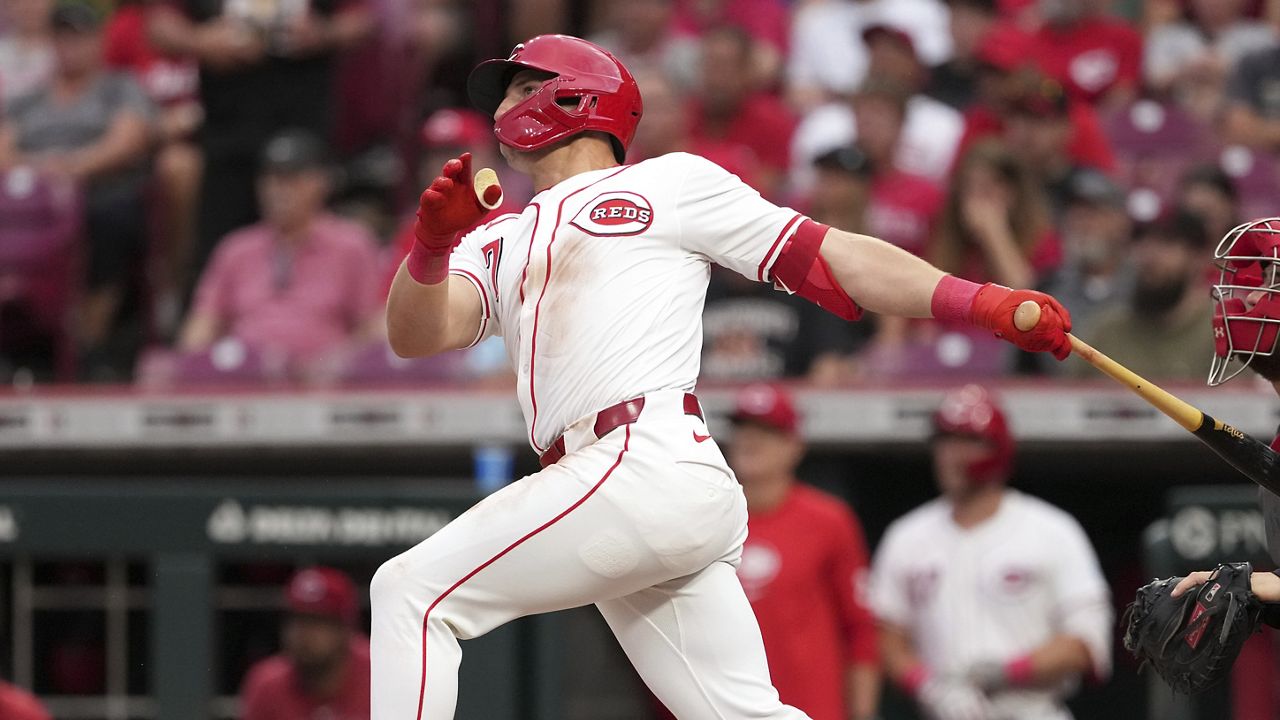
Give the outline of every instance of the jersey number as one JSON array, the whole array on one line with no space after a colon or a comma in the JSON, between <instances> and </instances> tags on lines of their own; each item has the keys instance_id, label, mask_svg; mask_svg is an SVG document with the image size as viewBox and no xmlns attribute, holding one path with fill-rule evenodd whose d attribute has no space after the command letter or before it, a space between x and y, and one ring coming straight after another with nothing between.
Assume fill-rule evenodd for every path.
<instances>
[{"instance_id":1,"label":"jersey number","mask_svg":"<svg viewBox=\"0 0 1280 720\"><path fill-rule=\"evenodd\" d=\"M495 299L498 294L498 267L501 255L502 239L500 236L499 238L483 246L482 252L486 266L489 271L491 281L491 285L494 291Z\"/></svg>"}]
</instances>

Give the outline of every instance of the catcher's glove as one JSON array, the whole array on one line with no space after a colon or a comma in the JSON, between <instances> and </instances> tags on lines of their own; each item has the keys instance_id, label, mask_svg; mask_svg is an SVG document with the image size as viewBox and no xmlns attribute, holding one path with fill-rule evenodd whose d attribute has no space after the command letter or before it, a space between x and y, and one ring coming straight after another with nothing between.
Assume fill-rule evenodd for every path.
<instances>
[{"instance_id":1,"label":"catcher's glove","mask_svg":"<svg viewBox=\"0 0 1280 720\"><path fill-rule=\"evenodd\" d=\"M1154 581L1140 588L1125 614L1124 646L1146 665L1150 664L1175 691L1190 694L1201 692L1225 677L1246 640L1257 628L1262 605L1251 590L1250 581L1252 569L1248 562L1219 565L1210 578L1193 593L1189 592L1176 599L1169 594L1181 579L1177 577Z\"/></svg>"}]
</instances>

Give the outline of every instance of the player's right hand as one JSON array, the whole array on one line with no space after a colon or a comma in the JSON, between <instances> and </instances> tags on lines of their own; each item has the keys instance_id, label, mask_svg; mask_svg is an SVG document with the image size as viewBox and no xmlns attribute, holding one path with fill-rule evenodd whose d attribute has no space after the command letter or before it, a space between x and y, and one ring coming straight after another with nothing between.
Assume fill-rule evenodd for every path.
<instances>
[{"instance_id":1,"label":"player's right hand","mask_svg":"<svg viewBox=\"0 0 1280 720\"><path fill-rule=\"evenodd\" d=\"M481 203L473 188L471 161L471 153L464 153L458 158L452 159L445 163L440 174L421 195L414 231L416 240L435 252L448 252L458 243L458 234L476 224L488 211Z\"/></svg>"},{"instance_id":2,"label":"player's right hand","mask_svg":"<svg viewBox=\"0 0 1280 720\"><path fill-rule=\"evenodd\" d=\"M990 704L983 692L970 683L958 679L940 678L931 678L922 685L917 696L922 708L931 720L990 720L992 713Z\"/></svg>"},{"instance_id":3,"label":"player's right hand","mask_svg":"<svg viewBox=\"0 0 1280 720\"><path fill-rule=\"evenodd\" d=\"M1023 350L1034 352L1051 352L1059 361L1064 359L1071 353L1071 344L1067 334L1071 329L1070 315L1064 306L1051 296L1037 291L1027 290L1015 290L988 282L978 292L973 301L972 316L974 325L993 331L997 337L1007 340ZM1020 304L1030 299L1041 307L1040 319L1033 328L1027 331L1021 331L1014 325L1014 314Z\"/></svg>"},{"instance_id":4,"label":"player's right hand","mask_svg":"<svg viewBox=\"0 0 1280 720\"><path fill-rule=\"evenodd\" d=\"M1250 588L1261 602L1280 602L1280 576L1271 572L1254 571L1250 577ZM1212 574L1212 571L1199 571L1191 573L1182 579L1175 587L1171 593L1172 597L1177 597L1205 583Z\"/></svg>"}]
</instances>

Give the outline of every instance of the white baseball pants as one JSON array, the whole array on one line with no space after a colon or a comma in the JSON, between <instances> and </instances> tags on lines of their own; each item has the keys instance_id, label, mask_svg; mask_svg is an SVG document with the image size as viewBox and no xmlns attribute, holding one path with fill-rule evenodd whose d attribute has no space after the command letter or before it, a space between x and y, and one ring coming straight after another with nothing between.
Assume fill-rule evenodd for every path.
<instances>
[{"instance_id":1,"label":"white baseball pants","mask_svg":"<svg viewBox=\"0 0 1280 720\"><path fill-rule=\"evenodd\" d=\"M450 720L454 717L461 650L458 640L477 637L517 617L595 603L647 685L680 720L802 720L809 716L780 702L769 677L758 626L734 571L746 533L746 501L714 441L696 441L708 431L701 419L684 413L682 391L648 393L639 420L595 439L592 415L565 431L566 456L557 463L492 494L425 541L383 564L372 580L372 720Z\"/></svg>"}]
</instances>

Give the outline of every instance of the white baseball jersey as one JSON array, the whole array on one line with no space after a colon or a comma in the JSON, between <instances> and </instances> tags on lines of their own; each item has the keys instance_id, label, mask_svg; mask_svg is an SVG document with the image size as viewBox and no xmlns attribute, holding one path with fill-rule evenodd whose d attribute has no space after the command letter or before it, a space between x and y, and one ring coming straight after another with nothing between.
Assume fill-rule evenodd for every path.
<instances>
[{"instance_id":1,"label":"white baseball jersey","mask_svg":"<svg viewBox=\"0 0 1280 720\"><path fill-rule=\"evenodd\" d=\"M1063 632L1081 639L1089 649L1097 677L1109 675L1113 617L1108 588L1088 539L1075 518L1042 500L1008 489L995 516L968 530L953 522L950 503L939 497L892 523L874 556L870 591L872 608L878 618L909 631L922 662L936 674L962 677L977 663L1003 663L1023 655ZM997 693L992 699L996 720L1057 720L1071 717L1060 700L1072 689L1066 685L1056 690L1014 690Z\"/></svg>"},{"instance_id":2,"label":"white baseball jersey","mask_svg":"<svg viewBox=\"0 0 1280 720\"><path fill-rule=\"evenodd\" d=\"M804 218L796 212L770 204L735 176L699 156L674 153L632 165L582 173L536 195L522 213L501 216L464 237L452 256L451 271L471 281L481 294L485 313L475 341L491 335L501 335L518 378L518 394L534 450L543 453L570 423L595 411L658 389L693 390L699 372L702 341L702 312L712 260L755 280L765 281L782 245Z\"/></svg>"},{"instance_id":3,"label":"white baseball jersey","mask_svg":"<svg viewBox=\"0 0 1280 720\"><path fill-rule=\"evenodd\" d=\"M518 393L534 449L542 452L563 434L565 455L559 461L494 493L421 543L382 565L371 582L372 720L453 720L462 639L477 637L517 617L595 603L646 684L682 720L749 717L761 720L809 720L803 710L782 704L771 683L757 623L735 573L747 530L746 499L701 416L689 413L685 395L697 381L702 340L701 314L712 260L759 281L766 279L785 241L802 226L803 216L767 202L732 175L696 155L674 154L627 166L578 174L536 195L523 213L501 216L465 237L452 255L451 272L474 284L484 308L475 339L500 335L519 378ZM595 412L642 395L645 401L637 420L596 437Z\"/></svg>"}]
</instances>

